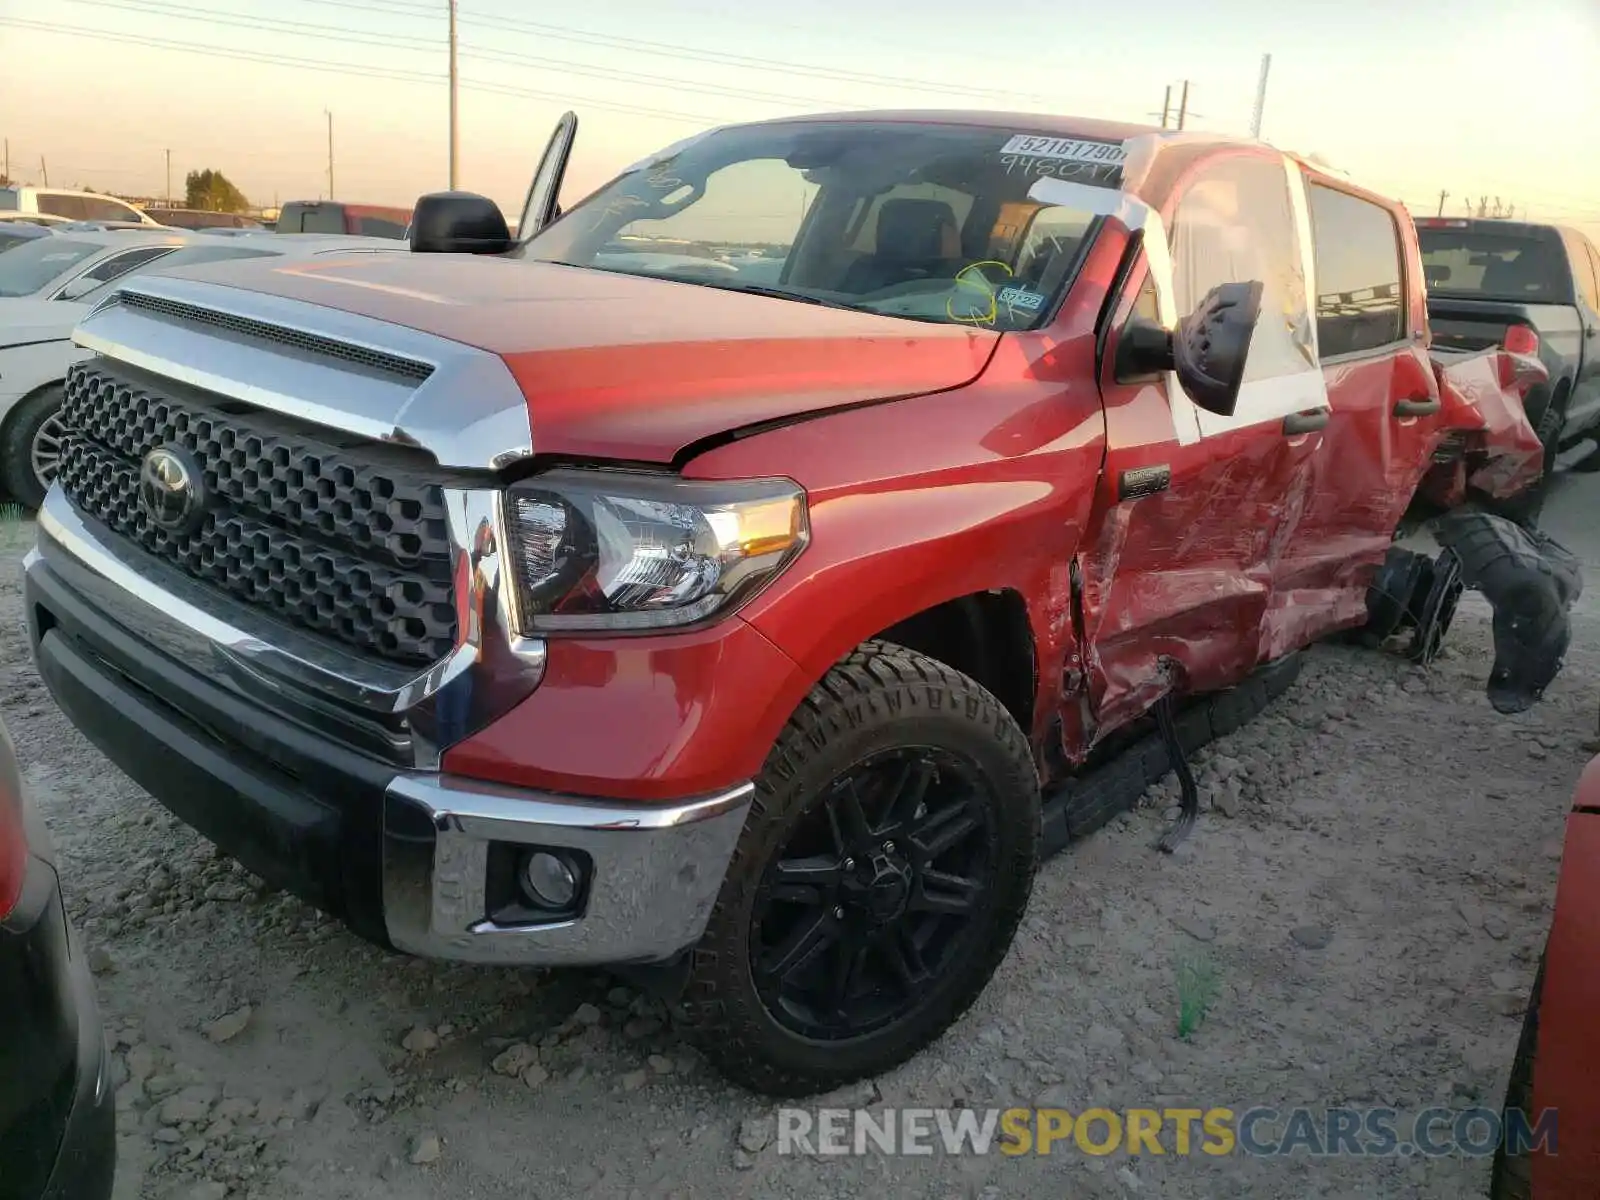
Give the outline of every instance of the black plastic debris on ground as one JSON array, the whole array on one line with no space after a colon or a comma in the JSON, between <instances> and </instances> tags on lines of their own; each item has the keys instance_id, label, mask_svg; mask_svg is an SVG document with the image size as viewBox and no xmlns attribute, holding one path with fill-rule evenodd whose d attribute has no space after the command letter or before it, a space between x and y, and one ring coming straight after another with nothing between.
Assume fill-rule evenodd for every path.
<instances>
[{"instance_id":1,"label":"black plastic debris on ground","mask_svg":"<svg viewBox=\"0 0 1600 1200\"><path fill-rule=\"evenodd\" d=\"M1485 512L1461 512L1442 517L1432 524L1435 541L1458 557L1463 586L1481 593L1492 607L1495 660L1486 691L1494 710L1504 714L1524 712L1535 704L1560 671L1571 636L1569 611L1582 593L1582 573L1578 558L1548 535Z\"/></svg>"}]
</instances>

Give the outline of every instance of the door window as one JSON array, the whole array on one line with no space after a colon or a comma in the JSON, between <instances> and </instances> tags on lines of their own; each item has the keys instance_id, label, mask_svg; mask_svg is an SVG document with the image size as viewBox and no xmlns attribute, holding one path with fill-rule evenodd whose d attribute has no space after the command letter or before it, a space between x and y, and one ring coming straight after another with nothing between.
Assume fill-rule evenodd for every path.
<instances>
[{"instance_id":1,"label":"door window","mask_svg":"<svg viewBox=\"0 0 1600 1200\"><path fill-rule=\"evenodd\" d=\"M129 206L110 198L94 197L80 197L87 219L95 221L124 222L140 222L140 215Z\"/></svg>"},{"instance_id":2,"label":"door window","mask_svg":"<svg viewBox=\"0 0 1600 1200\"><path fill-rule=\"evenodd\" d=\"M101 282L113 279L140 265L171 252L172 246L159 246L139 249L116 255L104 260L85 273L84 278Z\"/></svg>"},{"instance_id":3,"label":"door window","mask_svg":"<svg viewBox=\"0 0 1600 1200\"><path fill-rule=\"evenodd\" d=\"M399 239L405 237L406 227L395 221L373 217L361 217L358 221L358 233L363 236L381 237Z\"/></svg>"},{"instance_id":4,"label":"door window","mask_svg":"<svg viewBox=\"0 0 1600 1200\"><path fill-rule=\"evenodd\" d=\"M1309 342L1305 282L1287 177L1280 160L1242 155L1222 163L1191 185L1178 205L1171 234L1175 295L1178 314L1190 314L1213 288L1223 283L1259 280L1264 285L1260 320L1252 340L1244 376L1245 383L1302 372L1314 363Z\"/></svg>"},{"instance_id":5,"label":"door window","mask_svg":"<svg viewBox=\"0 0 1600 1200\"><path fill-rule=\"evenodd\" d=\"M75 220L87 220L88 216L83 197L53 193L42 192L37 194L37 207L39 212Z\"/></svg>"},{"instance_id":6,"label":"door window","mask_svg":"<svg viewBox=\"0 0 1600 1200\"><path fill-rule=\"evenodd\" d=\"M1345 192L1313 183L1308 189L1315 262L1317 327L1320 353L1323 359L1378 350L1405 339L1403 276L1398 229L1390 211Z\"/></svg>"},{"instance_id":7,"label":"door window","mask_svg":"<svg viewBox=\"0 0 1600 1200\"><path fill-rule=\"evenodd\" d=\"M1296 221L1289 174L1281 157L1233 155L1204 171L1185 189L1174 214L1170 237L1175 306L1180 318L1194 311L1212 289L1223 283L1259 281L1263 287L1259 321L1252 336L1235 416L1224 419L1203 411L1197 414L1203 432L1213 432L1326 405L1326 395L1316 357L1307 294L1305 257Z\"/></svg>"},{"instance_id":8,"label":"door window","mask_svg":"<svg viewBox=\"0 0 1600 1200\"><path fill-rule=\"evenodd\" d=\"M346 233L344 211L341 205L320 204L316 205L297 205L285 206L278 224L278 232L341 234Z\"/></svg>"}]
</instances>

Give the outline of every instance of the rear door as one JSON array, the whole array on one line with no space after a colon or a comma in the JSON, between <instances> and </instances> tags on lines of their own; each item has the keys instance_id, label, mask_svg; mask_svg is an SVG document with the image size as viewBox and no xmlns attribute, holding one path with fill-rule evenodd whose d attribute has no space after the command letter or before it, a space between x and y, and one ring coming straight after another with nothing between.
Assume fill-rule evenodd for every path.
<instances>
[{"instance_id":1,"label":"rear door","mask_svg":"<svg viewBox=\"0 0 1600 1200\"><path fill-rule=\"evenodd\" d=\"M1171 240L1147 227L1142 263L1120 294L1100 369L1108 444L1100 491L1079 562L1090 709L1100 737L1138 715L1165 691L1202 691L1230 685L1278 650L1282 622L1274 592L1274 562L1286 519L1296 508L1308 462L1316 451L1327 404L1315 356L1305 288L1306 252L1283 157L1254 149L1211 159L1181 186L1172 210ZM1169 327L1219 283L1259 279L1266 287L1236 412L1226 419L1196 409L1172 378L1117 379L1113 364L1123 329L1137 310Z\"/></svg>"},{"instance_id":2,"label":"rear door","mask_svg":"<svg viewBox=\"0 0 1600 1200\"><path fill-rule=\"evenodd\" d=\"M1300 515L1284 547L1278 584L1316 628L1305 632L1317 636L1364 619L1369 566L1383 559L1437 444L1440 398L1424 344L1426 323L1417 301L1421 267L1409 221L1402 223L1391 208L1320 177L1310 177L1306 186L1313 252L1313 277L1318 350L1331 410L1322 443L1307 480Z\"/></svg>"}]
</instances>

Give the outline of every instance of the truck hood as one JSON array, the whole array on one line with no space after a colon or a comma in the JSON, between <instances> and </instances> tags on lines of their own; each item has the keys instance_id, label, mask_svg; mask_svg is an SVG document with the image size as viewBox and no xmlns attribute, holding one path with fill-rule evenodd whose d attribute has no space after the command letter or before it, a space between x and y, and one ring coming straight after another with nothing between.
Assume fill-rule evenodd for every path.
<instances>
[{"instance_id":1,"label":"truck hood","mask_svg":"<svg viewBox=\"0 0 1600 1200\"><path fill-rule=\"evenodd\" d=\"M0 349L69 338L74 327L88 310L88 306L68 301L39 300L24 298L0 298Z\"/></svg>"},{"instance_id":2,"label":"truck hood","mask_svg":"<svg viewBox=\"0 0 1600 1200\"><path fill-rule=\"evenodd\" d=\"M545 263L463 255L399 254L330 257L304 262L264 259L175 270L170 275L330 309L474 347L501 358L525 398L534 451L540 455L669 462L694 443L723 432L846 406L949 389L971 381L982 371L1000 335L963 326L919 322L701 286Z\"/></svg>"}]
</instances>

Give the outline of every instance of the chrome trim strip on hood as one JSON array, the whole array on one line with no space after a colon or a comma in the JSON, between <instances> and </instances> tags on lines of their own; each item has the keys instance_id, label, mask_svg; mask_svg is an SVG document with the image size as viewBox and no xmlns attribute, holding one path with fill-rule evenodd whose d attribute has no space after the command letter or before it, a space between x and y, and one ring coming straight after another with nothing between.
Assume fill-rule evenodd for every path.
<instances>
[{"instance_id":1,"label":"chrome trim strip on hood","mask_svg":"<svg viewBox=\"0 0 1600 1200\"><path fill-rule=\"evenodd\" d=\"M419 448L431 453L444 468L490 471L533 453L527 400L502 359L488 351L398 325L315 304L197 280L151 274L129 281L81 322L72 336L77 345L115 360L210 392L377 441ZM420 363L432 369L423 382L361 362L362 357ZM206 324L175 315L185 307L218 313L225 320ZM317 348L344 344L353 352L347 359ZM152 304L118 303L126 295L144 297ZM280 340L253 331L269 327L283 332Z\"/></svg>"}]
</instances>

